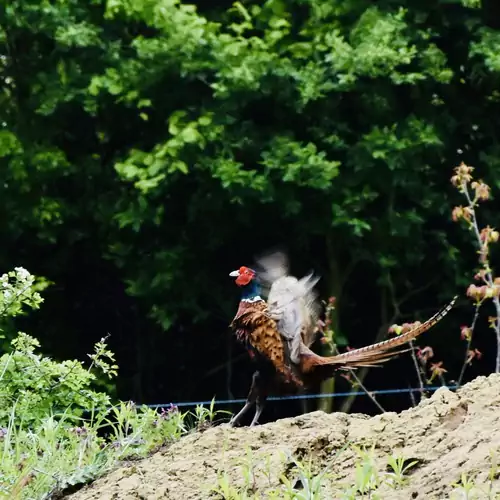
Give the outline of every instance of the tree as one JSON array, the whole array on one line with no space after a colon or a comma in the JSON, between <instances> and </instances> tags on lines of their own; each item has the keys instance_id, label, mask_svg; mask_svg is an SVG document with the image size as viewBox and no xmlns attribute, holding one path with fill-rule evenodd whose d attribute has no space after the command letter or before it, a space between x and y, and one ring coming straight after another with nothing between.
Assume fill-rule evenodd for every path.
<instances>
[{"instance_id":1,"label":"tree","mask_svg":"<svg viewBox=\"0 0 500 500\"><path fill-rule=\"evenodd\" d=\"M172 362L184 351L184 374L194 353L179 328L199 332L215 329L219 334L196 334L196 341L207 347L199 372L224 363L227 332L225 327L238 300L226 279L227 272L272 244L286 243L299 270L313 265L323 276L323 293L336 296L341 314L336 329L352 344L360 345L383 335L393 321L436 307L465 282L460 272L466 264L456 248L463 237L451 227L446 191L459 148L469 164L481 163L487 176L496 166L498 145L495 136L498 73L497 32L483 24L481 8L473 2L407 2L405 9L392 0L335 2L316 0L241 2L197 7L174 0L96 0L88 4L67 0L54 5L15 1L2 8L3 129L0 135L0 154L7 176L2 193L4 218L9 220L1 235L9 251L2 257L9 266L20 245L27 258L36 260L40 250L57 241L62 251L48 256L42 270L29 267L57 283L76 256L88 255L87 270L104 267L110 283L125 282L136 318L146 311L168 334ZM141 319L126 334L143 360L165 345L149 338L155 327ZM161 373L163 358L155 354L151 370ZM175 395L190 392L184 385ZM97 290L88 301L100 299Z\"/></svg>"}]
</instances>

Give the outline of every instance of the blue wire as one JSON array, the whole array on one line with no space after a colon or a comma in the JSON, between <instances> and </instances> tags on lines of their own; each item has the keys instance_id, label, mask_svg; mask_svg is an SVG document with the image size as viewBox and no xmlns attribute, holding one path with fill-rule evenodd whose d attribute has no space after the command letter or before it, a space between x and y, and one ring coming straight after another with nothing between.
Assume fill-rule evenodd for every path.
<instances>
[{"instance_id":1,"label":"blue wire","mask_svg":"<svg viewBox=\"0 0 500 500\"><path fill-rule=\"evenodd\" d=\"M268 400L273 401L299 400L306 399L317 399L326 397L337 398L335 397L358 396L365 396L368 394L362 390L357 392L351 392L333 393L302 395L279 396L269 397ZM395 389L388 389L368 391L370 395L396 394L416 392L436 391L441 388L446 388L450 390L458 389L457 385L451 386L437 386L425 387L423 390L419 388ZM138 404L138 406L146 406L150 408L167 408L172 405L179 407L206 405L211 405L213 401L210 400L206 401L193 401L172 403L154 404L150 404L144 405ZM241 398L239 399L231 399L214 401L214 405L218 405L240 403L245 403L247 398Z\"/></svg>"}]
</instances>

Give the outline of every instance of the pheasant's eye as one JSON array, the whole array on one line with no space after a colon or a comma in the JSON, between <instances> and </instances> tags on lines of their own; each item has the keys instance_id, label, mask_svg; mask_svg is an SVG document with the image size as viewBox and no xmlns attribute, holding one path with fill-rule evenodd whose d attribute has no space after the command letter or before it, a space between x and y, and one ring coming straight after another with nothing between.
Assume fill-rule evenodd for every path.
<instances>
[{"instance_id":1,"label":"pheasant's eye","mask_svg":"<svg viewBox=\"0 0 500 500\"><path fill-rule=\"evenodd\" d=\"M240 275L244 275L248 276L253 277L255 273L254 272L253 270L247 267L243 266L239 269Z\"/></svg>"}]
</instances>

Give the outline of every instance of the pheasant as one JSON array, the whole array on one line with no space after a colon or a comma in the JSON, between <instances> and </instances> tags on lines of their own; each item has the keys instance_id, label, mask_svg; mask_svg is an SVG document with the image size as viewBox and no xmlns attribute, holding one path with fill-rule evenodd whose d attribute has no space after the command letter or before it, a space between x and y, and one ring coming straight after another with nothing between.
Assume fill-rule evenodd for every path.
<instances>
[{"instance_id":1,"label":"pheasant","mask_svg":"<svg viewBox=\"0 0 500 500\"><path fill-rule=\"evenodd\" d=\"M286 274L283 268L278 275L270 276L263 273L264 281L274 279L266 302L261 296L262 290L260 277L254 269L244 266L230 273L242 291L241 298L237 312L230 325L237 338L246 348L257 366L252 378L252 384L245 404L241 411L231 419L230 426L237 425L250 408L255 405L256 409L250 426L256 425L263 411L270 387L278 375L280 381L302 390L311 384L334 376L336 371L380 364L405 351L394 349L407 343L437 324L452 308L457 297L422 324L395 338L333 356L325 357L316 354L310 348L314 337L310 335L312 328L310 320L315 316L313 285L318 281L311 274L299 280ZM282 294L280 288L286 291Z\"/></svg>"}]
</instances>

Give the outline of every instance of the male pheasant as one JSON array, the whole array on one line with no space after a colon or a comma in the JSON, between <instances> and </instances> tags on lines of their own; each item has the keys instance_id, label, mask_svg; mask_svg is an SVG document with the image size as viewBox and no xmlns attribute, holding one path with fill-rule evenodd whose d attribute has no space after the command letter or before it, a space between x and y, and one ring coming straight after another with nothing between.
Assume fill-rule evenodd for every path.
<instances>
[{"instance_id":1,"label":"male pheasant","mask_svg":"<svg viewBox=\"0 0 500 500\"><path fill-rule=\"evenodd\" d=\"M238 340L243 343L257 365L246 403L240 412L231 419L230 425L234 426L239 423L246 412L255 404L256 410L250 426L256 425L263 411L270 387L277 375L281 381L299 388L307 386L312 383L332 377L337 370L377 365L406 350L393 350L417 337L435 325L452 309L457 297L428 320L415 328L395 338L333 356L325 357L316 354L309 348L315 339L313 320L316 316L315 294L312 289L318 279L311 274L299 280L291 276L286 276L285 267L269 266L260 277L252 268L243 266L229 274L243 291L237 312L230 325ZM272 281L267 302L261 297L261 281Z\"/></svg>"}]
</instances>

